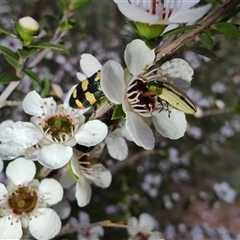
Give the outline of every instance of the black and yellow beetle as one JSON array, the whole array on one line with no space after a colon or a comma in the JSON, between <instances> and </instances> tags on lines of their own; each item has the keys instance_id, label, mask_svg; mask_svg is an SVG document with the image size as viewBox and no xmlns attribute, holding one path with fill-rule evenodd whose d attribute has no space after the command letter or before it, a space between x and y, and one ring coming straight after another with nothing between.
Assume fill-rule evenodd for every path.
<instances>
[{"instance_id":1,"label":"black and yellow beetle","mask_svg":"<svg viewBox=\"0 0 240 240\"><path fill-rule=\"evenodd\" d=\"M86 108L93 106L98 100L104 96L104 94L102 90L101 89L100 83L101 71L99 70L90 77L85 79L78 84L70 97L69 101L69 105L73 108L83 109Z\"/></svg>"},{"instance_id":2,"label":"black and yellow beetle","mask_svg":"<svg viewBox=\"0 0 240 240\"><path fill-rule=\"evenodd\" d=\"M172 84L159 81L152 81L147 84L147 86L148 90L152 91L162 100L166 101L168 104L176 109L185 113L191 114L195 114L197 110L196 107L190 98L183 92L179 89L172 85Z\"/></svg>"}]
</instances>

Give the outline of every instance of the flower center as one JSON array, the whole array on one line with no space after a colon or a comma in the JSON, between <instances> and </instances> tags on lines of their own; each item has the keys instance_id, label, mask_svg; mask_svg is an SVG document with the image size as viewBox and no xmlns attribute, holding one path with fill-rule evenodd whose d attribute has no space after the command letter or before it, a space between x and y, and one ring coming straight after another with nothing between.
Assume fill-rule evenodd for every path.
<instances>
[{"instance_id":1,"label":"flower center","mask_svg":"<svg viewBox=\"0 0 240 240\"><path fill-rule=\"evenodd\" d=\"M162 101L160 101L154 92L147 89L147 81L141 78L138 78L131 80L129 86L128 84L127 92L126 96L131 107L133 111L143 116L147 117L151 116L155 113L162 111L164 108Z\"/></svg>"},{"instance_id":2,"label":"flower center","mask_svg":"<svg viewBox=\"0 0 240 240\"><path fill-rule=\"evenodd\" d=\"M73 130L75 126L69 117L64 115L63 116L59 115L61 116L54 116L48 119L45 123L43 127L45 134L50 135L51 135L52 139L53 139L56 141L66 141L68 138L68 136L73 134Z\"/></svg>"},{"instance_id":3,"label":"flower center","mask_svg":"<svg viewBox=\"0 0 240 240\"><path fill-rule=\"evenodd\" d=\"M27 186L21 187L23 186L21 186L12 193L8 200L9 207L11 208L12 212L18 215L23 215L31 213L36 207L36 206L38 202L38 196L35 190Z\"/></svg>"}]
</instances>

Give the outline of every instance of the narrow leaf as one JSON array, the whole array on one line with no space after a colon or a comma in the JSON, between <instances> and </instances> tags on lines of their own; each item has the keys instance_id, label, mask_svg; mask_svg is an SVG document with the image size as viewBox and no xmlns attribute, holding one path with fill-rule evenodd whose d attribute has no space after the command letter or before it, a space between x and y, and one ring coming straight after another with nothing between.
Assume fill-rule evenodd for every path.
<instances>
[{"instance_id":1,"label":"narrow leaf","mask_svg":"<svg viewBox=\"0 0 240 240\"><path fill-rule=\"evenodd\" d=\"M90 2L89 0L72 0L70 5L69 8L70 10L74 10L80 7L81 7L86 4Z\"/></svg>"},{"instance_id":2,"label":"narrow leaf","mask_svg":"<svg viewBox=\"0 0 240 240\"><path fill-rule=\"evenodd\" d=\"M36 52L40 50L38 49L27 49L29 50L22 49L18 49L18 53L21 58L25 59L36 53Z\"/></svg>"},{"instance_id":3,"label":"narrow leaf","mask_svg":"<svg viewBox=\"0 0 240 240\"><path fill-rule=\"evenodd\" d=\"M1 45L0 46L0 52L6 56L8 56L17 60L18 60L18 58L17 54L8 48Z\"/></svg>"},{"instance_id":4,"label":"narrow leaf","mask_svg":"<svg viewBox=\"0 0 240 240\"><path fill-rule=\"evenodd\" d=\"M23 69L22 72L30 78L34 83L38 83L38 79L36 73L29 69Z\"/></svg>"},{"instance_id":5,"label":"narrow leaf","mask_svg":"<svg viewBox=\"0 0 240 240\"><path fill-rule=\"evenodd\" d=\"M17 76L11 73L4 73L0 75L0 83L3 84L7 84L13 81L19 81L20 79L16 77Z\"/></svg>"},{"instance_id":6,"label":"narrow leaf","mask_svg":"<svg viewBox=\"0 0 240 240\"><path fill-rule=\"evenodd\" d=\"M230 23L226 22L219 22L212 25L212 28L217 30L217 31L222 33L229 37L239 37L239 29L234 25Z\"/></svg>"},{"instance_id":7,"label":"narrow leaf","mask_svg":"<svg viewBox=\"0 0 240 240\"><path fill-rule=\"evenodd\" d=\"M201 42L208 46L212 46L214 44L214 40L212 38L208 33L204 32L200 35L200 38Z\"/></svg>"},{"instance_id":8,"label":"narrow leaf","mask_svg":"<svg viewBox=\"0 0 240 240\"><path fill-rule=\"evenodd\" d=\"M32 44L28 47L31 49L31 48L44 49L49 49L61 51L66 52L64 53L69 54L69 50L64 46L60 44L56 44L43 42L37 42Z\"/></svg>"},{"instance_id":9,"label":"narrow leaf","mask_svg":"<svg viewBox=\"0 0 240 240\"><path fill-rule=\"evenodd\" d=\"M186 31L189 30L193 29L197 27L196 25L192 25L190 26L186 26L175 28L166 32L160 36L162 36L162 38L165 38L171 36L171 35L181 33Z\"/></svg>"},{"instance_id":10,"label":"narrow leaf","mask_svg":"<svg viewBox=\"0 0 240 240\"><path fill-rule=\"evenodd\" d=\"M43 98L47 97L50 91L50 80L46 74L45 73L44 81L44 85L42 95L41 93L42 98Z\"/></svg>"},{"instance_id":11,"label":"narrow leaf","mask_svg":"<svg viewBox=\"0 0 240 240\"><path fill-rule=\"evenodd\" d=\"M0 25L0 32L7 35L14 35L14 32L9 29L5 28L4 26Z\"/></svg>"},{"instance_id":12,"label":"narrow leaf","mask_svg":"<svg viewBox=\"0 0 240 240\"><path fill-rule=\"evenodd\" d=\"M213 52L206 48L200 47L185 47L186 49L192 51L196 53L212 59L216 60L217 58L215 54Z\"/></svg>"},{"instance_id":13,"label":"narrow leaf","mask_svg":"<svg viewBox=\"0 0 240 240\"><path fill-rule=\"evenodd\" d=\"M59 0L59 3L61 7L63 12L67 12L69 7L70 0Z\"/></svg>"},{"instance_id":14,"label":"narrow leaf","mask_svg":"<svg viewBox=\"0 0 240 240\"><path fill-rule=\"evenodd\" d=\"M15 60L17 59L11 57L7 55L4 55L4 56L6 60L14 69L18 69L18 64L19 66L18 61L19 60Z\"/></svg>"}]
</instances>

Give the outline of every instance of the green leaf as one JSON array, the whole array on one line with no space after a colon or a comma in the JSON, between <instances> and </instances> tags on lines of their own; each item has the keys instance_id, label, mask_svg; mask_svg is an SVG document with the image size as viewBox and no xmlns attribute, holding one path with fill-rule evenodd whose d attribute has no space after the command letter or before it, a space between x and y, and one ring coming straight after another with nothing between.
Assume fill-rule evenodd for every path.
<instances>
[{"instance_id":1,"label":"green leaf","mask_svg":"<svg viewBox=\"0 0 240 240\"><path fill-rule=\"evenodd\" d=\"M4 26L0 25L0 32L7 35L14 35L14 32L9 29L5 28Z\"/></svg>"},{"instance_id":2,"label":"green leaf","mask_svg":"<svg viewBox=\"0 0 240 240\"><path fill-rule=\"evenodd\" d=\"M4 56L6 60L14 69L18 69L19 63L18 65L18 60L16 60L16 59L11 57L7 55L4 55Z\"/></svg>"},{"instance_id":3,"label":"green leaf","mask_svg":"<svg viewBox=\"0 0 240 240\"><path fill-rule=\"evenodd\" d=\"M217 30L217 31L222 33L229 37L239 37L239 29L234 25L230 23L226 22L219 22L214 24L210 27L213 29Z\"/></svg>"},{"instance_id":4,"label":"green leaf","mask_svg":"<svg viewBox=\"0 0 240 240\"><path fill-rule=\"evenodd\" d=\"M50 80L46 74L45 73L44 80L44 85L42 95L41 93L42 98L43 98L47 97L50 91Z\"/></svg>"},{"instance_id":5,"label":"green leaf","mask_svg":"<svg viewBox=\"0 0 240 240\"><path fill-rule=\"evenodd\" d=\"M116 105L112 115L111 120L113 120L121 118L125 118L125 114L122 108L122 107L121 103L120 105Z\"/></svg>"},{"instance_id":6,"label":"green leaf","mask_svg":"<svg viewBox=\"0 0 240 240\"><path fill-rule=\"evenodd\" d=\"M3 84L7 84L13 81L19 81L20 79L16 77L17 76L11 73L4 73L0 75L0 83Z\"/></svg>"},{"instance_id":7,"label":"green leaf","mask_svg":"<svg viewBox=\"0 0 240 240\"><path fill-rule=\"evenodd\" d=\"M60 5L63 11L63 12L67 12L69 8L70 0L59 0Z\"/></svg>"},{"instance_id":8,"label":"green leaf","mask_svg":"<svg viewBox=\"0 0 240 240\"><path fill-rule=\"evenodd\" d=\"M207 32L203 32L200 36L200 38L201 42L208 46L212 46L214 44L214 40L212 38Z\"/></svg>"},{"instance_id":9,"label":"green leaf","mask_svg":"<svg viewBox=\"0 0 240 240\"><path fill-rule=\"evenodd\" d=\"M39 49L49 49L61 51L66 52L64 53L69 54L69 50L63 45L59 44L56 44L44 42L35 42L37 43L32 43L29 47L31 50L32 48L36 49L34 48Z\"/></svg>"},{"instance_id":10,"label":"green leaf","mask_svg":"<svg viewBox=\"0 0 240 240\"><path fill-rule=\"evenodd\" d=\"M18 60L18 58L17 54L8 48L0 45L0 52L6 56L8 56L14 59Z\"/></svg>"},{"instance_id":11,"label":"green leaf","mask_svg":"<svg viewBox=\"0 0 240 240\"><path fill-rule=\"evenodd\" d=\"M60 25L60 29L62 26L64 30L65 29L69 30L74 29L81 33L85 33L84 29L81 26L78 22L73 19L70 19L66 21L61 23Z\"/></svg>"},{"instance_id":12,"label":"green leaf","mask_svg":"<svg viewBox=\"0 0 240 240\"><path fill-rule=\"evenodd\" d=\"M91 0L71 0L71 2L69 8L71 11L83 6L84 5L88 4L90 1Z\"/></svg>"},{"instance_id":13,"label":"green leaf","mask_svg":"<svg viewBox=\"0 0 240 240\"><path fill-rule=\"evenodd\" d=\"M160 36L162 36L162 38L165 38L171 36L171 35L181 33L186 31L189 30L193 29L197 27L196 25L192 25L190 26L185 26L177 28L171 29L173 30L168 31Z\"/></svg>"},{"instance_id":14,"label":"green leaf","mask_svg":"<svg viewBox=\"0 0 240 240\"><path fill-rule=\"evenodd\" d=\"M217 59L216 55L211 51L209 49L201 47L185 47L185 49L192 51L196 53L207 57L215 60Z\"/></svg>"},{"instance_id":15,"label":"green leaf","mask_svg":"<svg viewBox=\"0 0 240 240\"><path fill-rule=\"evenodd\" d=\"M59 20L58 16L49 14L47 14L43 16L45 18L49 20L50 22L51 20L51 24L53 21L56 21L57 24L59 24Z\"/></svg>"},{"instance_id":16,"label":"green leaf","mask_svg":"<svg viewBox=\"0 0 240 240\"><path fill-rule=\"evenodd\" d=\"M38 79L36 73L29 69L23 69L22 72L30 78L34 83L38 83Z\"/></svg>"},{"instance_id":17,"label":"green leaf","mask_svg":"<svg viewBox=\"0 0 240 240\"><path fill-rule=\"evenodd\" d=\"M18 49L18 54L21 58L25 59L36 53L36 52L40 50L38 49L26 49L28 50L24 49Z\"/></svg>"}]
</instances>

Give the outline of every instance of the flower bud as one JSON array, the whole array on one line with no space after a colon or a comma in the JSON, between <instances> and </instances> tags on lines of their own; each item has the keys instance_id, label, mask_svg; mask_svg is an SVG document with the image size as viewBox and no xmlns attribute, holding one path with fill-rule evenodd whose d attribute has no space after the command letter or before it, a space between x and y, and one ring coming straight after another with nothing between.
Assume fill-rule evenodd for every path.
<instances>
[{"instance_id":1,"label":"flower bud","mask_svg":"<svg viewBox=\"0 0 240 240\"><path fill-rule=\"evenodd\" d=\"M28 16L20 19L19 20L17 24L17 29L18 33L23 41L24 43L24 45L28 45L35 39L39 32L39 27L40 27L37 21L34 19Z\"/></svg>"}]
</instances>

